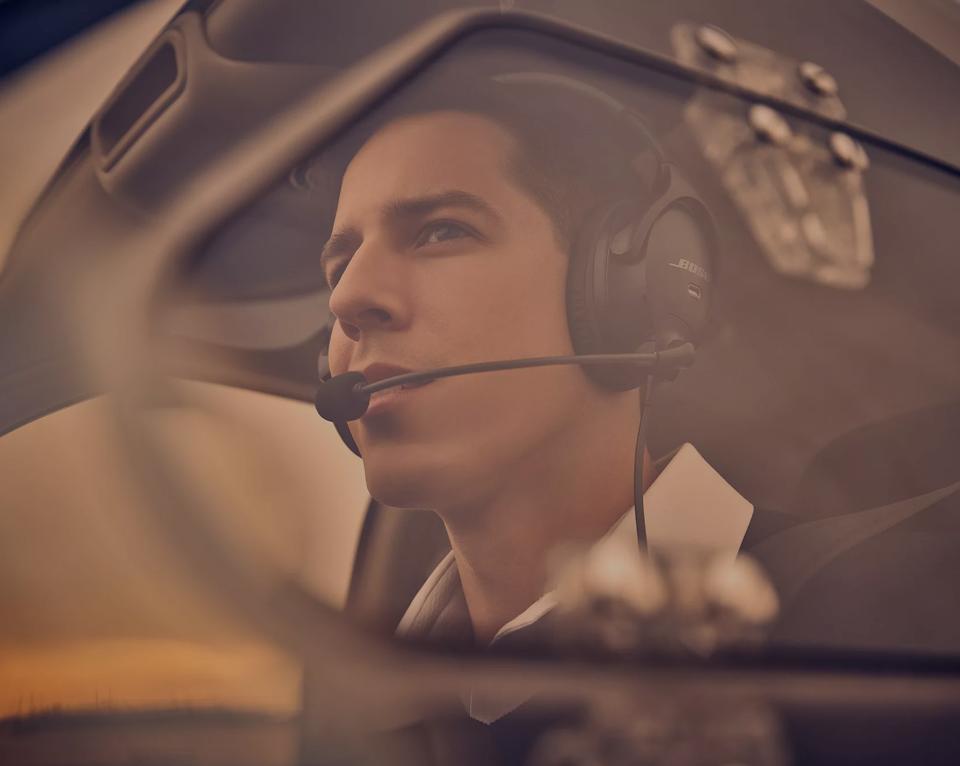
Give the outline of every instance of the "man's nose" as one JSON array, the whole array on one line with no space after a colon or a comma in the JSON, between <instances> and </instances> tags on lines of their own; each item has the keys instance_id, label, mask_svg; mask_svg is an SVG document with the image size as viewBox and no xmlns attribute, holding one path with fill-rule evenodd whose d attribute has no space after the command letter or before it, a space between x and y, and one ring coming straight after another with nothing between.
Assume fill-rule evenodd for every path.
<instances>
[{"instance_id":1,"label":"man's nose","mask_svg":"<svg viewBox=\"0 0 960 766\"><path fill-rule=\"evenodd\" d=\"M379 249L373 243L362 245L354 254L330 295L329 306L347 337L357 342L363 333L375 330L400 329L409 318L409 302L406 298L405 281L398 254Z\"/></svg>"}]
</instances>

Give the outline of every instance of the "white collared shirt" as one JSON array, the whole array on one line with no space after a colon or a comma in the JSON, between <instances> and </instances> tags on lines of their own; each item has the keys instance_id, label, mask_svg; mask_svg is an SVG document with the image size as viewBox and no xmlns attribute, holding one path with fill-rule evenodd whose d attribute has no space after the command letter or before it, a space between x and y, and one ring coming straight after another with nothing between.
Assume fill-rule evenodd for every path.
<instances>
[{"instance_id":1,"label":"white collared shirt","mask_svg":"<svg viewBox=\"0 0 960 766\"><path fill-rule=\"evenodd\" d=\"M751 520L754 508L712 468L691 444L685 443L674 455L644 494L644 520L648 546L652 551L677 545L694 546L736 556ZM431 640L463 640L472 634L472 627L452 550L436 567L412 601L397 628L397 635L406 638L425 638ZM491 645L508 635L529 627L556 606L556 595L549 591L520 614L501 627L491 641ZM525 700L477 700L471 690L465 690L464 701L470 716L488 724L509 712ZM604 537L595 543L592 552L602 553L606 546L636 545L636 527L634 509L630 508Z\"/></svg>"}]
</instances>

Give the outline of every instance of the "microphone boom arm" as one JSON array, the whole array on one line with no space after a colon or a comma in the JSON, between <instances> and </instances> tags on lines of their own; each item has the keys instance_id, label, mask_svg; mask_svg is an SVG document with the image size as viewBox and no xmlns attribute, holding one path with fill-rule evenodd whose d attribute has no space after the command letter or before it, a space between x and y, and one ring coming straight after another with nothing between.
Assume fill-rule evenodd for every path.
<instances>
[{"instance_id":1,"label":"microphone boom arm","mask_svg":"<svg viewBox=\"0 0 960 766\"><path fill-rule=\"evenodd\" d=\"M655 370L660 367L688 367L694 362L695 350L693 344L685 343L674 347L660 351L624 354L604 354L553 356L483 362L403 374L382 379L373 383L358 383L353 389L359 394L370 395L393 387L460 375L514 369L567 365L598 365L602 366L619 365L645 367Z\"/></svg>"}]
</instances>

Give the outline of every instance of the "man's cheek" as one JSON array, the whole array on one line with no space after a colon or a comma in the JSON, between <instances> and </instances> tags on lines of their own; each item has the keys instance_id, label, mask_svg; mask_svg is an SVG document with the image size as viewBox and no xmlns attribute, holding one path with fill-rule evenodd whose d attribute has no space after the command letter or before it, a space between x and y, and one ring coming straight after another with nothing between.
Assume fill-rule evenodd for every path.
<instances>
[{"instance_id":1,"label":"man's cheek","mask_svg":"<svg viewBox=\"0 0 960 766\"><path fill-rule=\"evenodd\" d=\"M328 364L332 375L338 375L347 371L350 357L348 340L339 328L339 325L335 325L332 331L328 348Z\"/></svg>"}]
</instances>

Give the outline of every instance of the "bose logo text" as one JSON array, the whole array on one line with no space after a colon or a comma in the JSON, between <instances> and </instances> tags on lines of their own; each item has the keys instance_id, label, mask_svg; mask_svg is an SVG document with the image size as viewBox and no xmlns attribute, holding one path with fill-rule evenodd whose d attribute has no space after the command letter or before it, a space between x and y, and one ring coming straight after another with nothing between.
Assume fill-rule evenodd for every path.
<instances>
[{"instance_id":1,"label":"bose logo text","mask_svg":"<svg viewBox=\"0 0 960 766\"><path fill-rule=\"evenodd\" d=\"M686 259L681 258L675 263L668 263L669 266L687 271L699 277L709 283L710 277L706 270L701 266Z\"/></svg>"}]
</instances>

